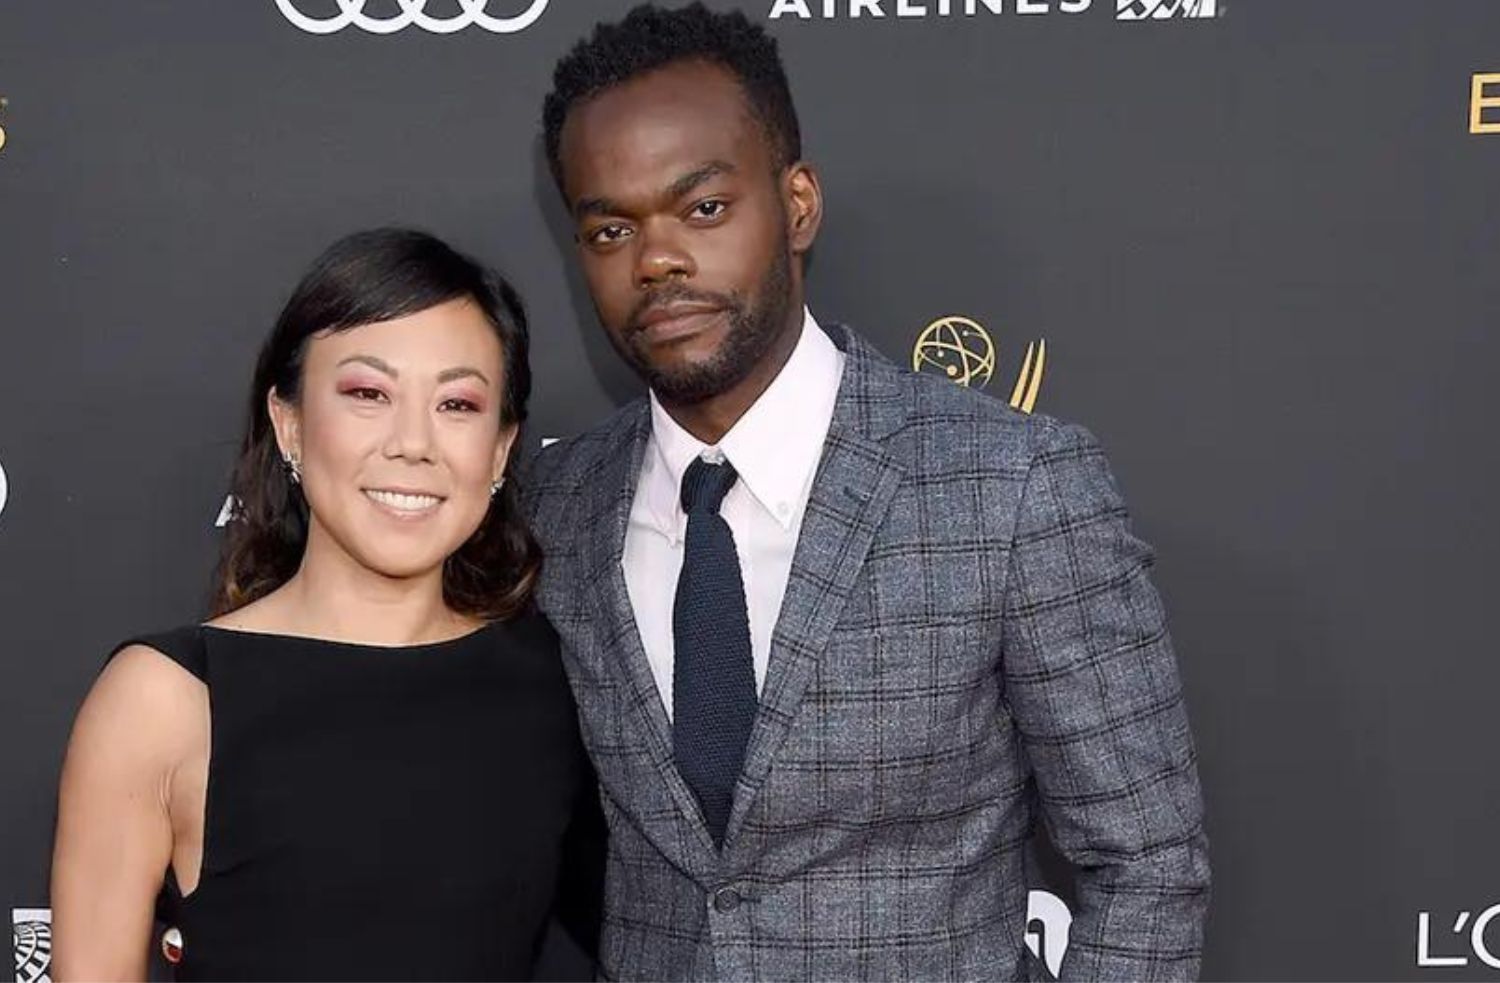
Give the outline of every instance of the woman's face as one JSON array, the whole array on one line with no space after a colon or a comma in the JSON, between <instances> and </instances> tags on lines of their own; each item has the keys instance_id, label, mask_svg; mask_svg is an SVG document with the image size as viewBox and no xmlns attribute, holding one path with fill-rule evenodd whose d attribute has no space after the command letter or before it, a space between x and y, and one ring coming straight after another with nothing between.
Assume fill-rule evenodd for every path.
<instances>
[{"instance_id":1,"label":"woman's face","mask_svg":"<svg viewBox=\"0 0 1500 983\"><path fill-rule=\"evenodd\" d=\"M269 404L281 448L298 462L310 516L309 550L331 543L364 567L395 579L432 573L478 529L491 503L491 484L501 476L517 428L500 424L504 364L500 340L476 303L462 297L405 317L312 337L307 346L300 401L294 407L269 393Z\"/></svg>"}]
</instances>

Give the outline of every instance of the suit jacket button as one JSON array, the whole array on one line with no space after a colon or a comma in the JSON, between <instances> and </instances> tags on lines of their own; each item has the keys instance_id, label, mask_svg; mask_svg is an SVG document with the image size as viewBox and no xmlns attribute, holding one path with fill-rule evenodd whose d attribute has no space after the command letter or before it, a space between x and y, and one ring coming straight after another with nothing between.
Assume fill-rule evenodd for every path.
<instances>
[{"instance_id":1,"label":"suit jacket button","mask_svg":"<svg viewBox=\"0 0 1500 983\"><path fill-rule=\"evenodd\" d=\"M742 900L740 893L732 887L725 887L714 892L712 899L713 906L718 912L725 913L731 912L738 908Z\"/></svg>"}]
</instances>

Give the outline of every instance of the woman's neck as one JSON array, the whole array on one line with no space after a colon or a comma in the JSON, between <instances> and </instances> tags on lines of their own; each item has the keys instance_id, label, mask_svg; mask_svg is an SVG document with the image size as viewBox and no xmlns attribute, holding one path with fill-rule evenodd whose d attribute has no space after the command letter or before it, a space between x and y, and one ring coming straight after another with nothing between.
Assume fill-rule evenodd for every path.
<instances>
[{"instance_id":1,"label":"woman's neck","mask_svg":"<svg viewBox=\"0 0 1500 983\"><path fill-rule=\"evenodd\" d=\"M453 611L444 603L441 566L412 577L391 577L370 569L342 549L313 524L300 568L287 583L255 606L263 610L246 612L245 627L360 644L398 646L448 640L475 630L481 622Z\"/></svg>"}]
</instances>

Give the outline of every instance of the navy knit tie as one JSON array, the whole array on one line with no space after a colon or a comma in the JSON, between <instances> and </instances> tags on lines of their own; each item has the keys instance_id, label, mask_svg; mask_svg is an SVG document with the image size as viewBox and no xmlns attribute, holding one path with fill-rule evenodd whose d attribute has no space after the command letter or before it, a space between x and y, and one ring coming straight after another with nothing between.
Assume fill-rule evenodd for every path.
<instances>
[{"instance_id":1,"label":"navy knit tie","mask_svg":"<svg viewBox=\"0 0 1500 983\"><path fill-rule=\"evenodd\" d=\"M721 846L757 705L746 600L733 534L718 510L723 499L738 477L730 464L711 464L699 458L690 463L682 481L681 504L688 516L683 563L676 590L673 620L674 644L673 748L679 772L697 797L716 846Z\"/></svg>"}]
</instances>

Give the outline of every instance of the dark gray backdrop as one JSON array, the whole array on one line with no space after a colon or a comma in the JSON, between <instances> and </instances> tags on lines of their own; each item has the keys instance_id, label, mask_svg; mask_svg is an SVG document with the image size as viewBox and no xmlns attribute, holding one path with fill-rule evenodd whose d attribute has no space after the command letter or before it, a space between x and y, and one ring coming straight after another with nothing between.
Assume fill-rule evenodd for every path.
<instances>
[{"instance_id":1,"label":"dark gray backdrop","mask_svg":"<svg viewBox=\"0 0 1500 983\"><path fill-rule=\"evenodd\" d=\"M1500 2L1483 0L1218 0L1211 17L1117 21L1116 0L995 0L940 12L940 0L883 0L883 17L850 17L850 0L809 0L812 19L769 14L792 3L733 2L780 38L829 210L811 273L814 313L855 324L902 362L928 322L953 313L983 323L1000 352L991 394L1007 397L1027 342L1045 337L1049 355L1037 410L1086 423L1104 439L1144 537L1155 544L1201 756L1217 880L1204 975L1237 979L1488 978L1500 959L1500 883L1493 838L1500 802L1489 713L1500 681L1495 649L1497 325L1500 308L1500 135L1468 132L1472 76L1500 70ZM502 266L522 288L535 318L534 440L580 430L636 391L602 342L570 260L538 145L536 122L555 58L595 20L623 14L628 0L555 0L527 30L306 34L267 0L72 4L6 0L0 22L0 398L0 708L0 908L45 908L56 777L71 715L114 640L199 617L254 353L291 285L321 247L350 229L391 222L421 225ZM334 0L299 0L307 14L336 13ZM494 0L491 15L518 14L527 0ZM457 0L431 0L429 15L457 15ZM367 15L391 17L398 4L369 0Z\"/></svg>"}]
</instances>

